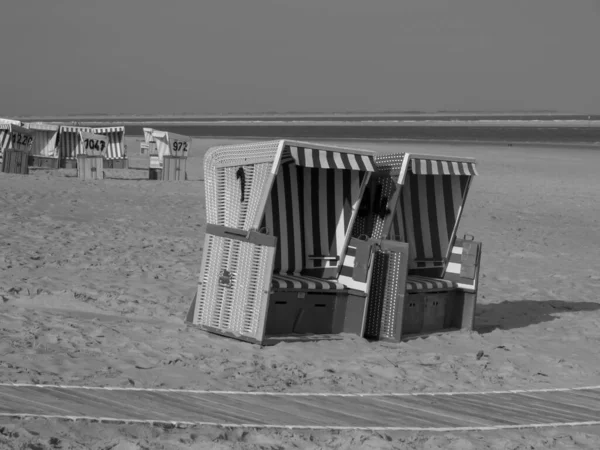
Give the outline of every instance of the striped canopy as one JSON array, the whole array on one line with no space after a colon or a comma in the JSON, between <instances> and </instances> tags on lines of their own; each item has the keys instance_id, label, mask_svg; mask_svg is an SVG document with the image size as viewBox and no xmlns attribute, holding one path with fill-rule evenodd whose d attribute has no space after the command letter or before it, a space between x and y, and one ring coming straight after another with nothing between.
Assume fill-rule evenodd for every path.
<instances>
[{"instance_id":1,"label":"striped canopy","mask_svg":"<svg viewBox=\"0 0 600 450\"><path fill-rule=\"evenodd\" d=\"M471 162L439 160L420 158L412 158L411 172L416 175L462 175L473 176L478 175L475 167L475 163Z\"/></svg>"},{"instance_id":2,"label":"striped canopy","mask_svg":"<svg viewBox=\"0 0 600 450\"><path fill-rule=\"evenodd\" d=\"M375 171L375 164L373 156L368 154L354 153L345 151L325 150L296 146L285 146L283 162L286 162L285 157L289 155L298 166L323 169L338 169L355 170L373 172Z\"/></svg>"}]
</instances>

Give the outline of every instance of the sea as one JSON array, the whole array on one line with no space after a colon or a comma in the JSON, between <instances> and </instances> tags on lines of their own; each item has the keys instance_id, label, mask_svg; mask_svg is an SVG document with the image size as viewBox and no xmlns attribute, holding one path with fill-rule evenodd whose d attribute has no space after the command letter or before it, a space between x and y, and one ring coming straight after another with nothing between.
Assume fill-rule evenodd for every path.
<instances>
[{"instance_id":1,"label":"sea","mask_svg":"<svg viewBox=\"0 0 600 450\"><path fill-rule=\"evenodd\" d=\"M287 113L196 115L192 114L166 115L87 115L52 117L20 117L24 121L41 121L86 126L125 126L127 136L143 136L143 128L147 127L194 137L271 139L284 138L295 139L446 141L472 142L545 143L564 143L600 146L600 114L518 113L435 113L402 112L398 113Z\"/></svg>"}]
</instances>

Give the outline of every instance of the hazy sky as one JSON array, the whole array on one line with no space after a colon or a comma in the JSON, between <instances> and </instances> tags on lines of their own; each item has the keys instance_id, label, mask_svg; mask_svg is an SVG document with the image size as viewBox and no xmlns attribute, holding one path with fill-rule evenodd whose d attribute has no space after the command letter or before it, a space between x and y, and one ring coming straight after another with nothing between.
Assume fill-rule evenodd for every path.
<instances>
[{"instance_id":1,"label":"hazy sky","mask_svg":"<svg viewBox=\"0 0 600 450\"><path fill-rule=\"evenodd\" d=\"M108 113L204 113L281 111L520 110L548 109L584 113L600 112L600 0L165 0L2 0L0 15L0 115Z\"/></svg>"}]
</instances>

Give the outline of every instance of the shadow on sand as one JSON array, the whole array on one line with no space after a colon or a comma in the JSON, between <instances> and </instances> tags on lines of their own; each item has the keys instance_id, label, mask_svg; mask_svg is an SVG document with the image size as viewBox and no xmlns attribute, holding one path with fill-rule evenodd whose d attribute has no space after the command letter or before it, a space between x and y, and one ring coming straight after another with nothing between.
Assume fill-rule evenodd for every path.
<instances>
[{"instance_id":1,"label":"shadow on sand","mask_svg":"<svg viewBox=\"0 0 600 450\"><path fill-rule=\"evenodd\" d=\"M560 317L561 313L588 311L596 311L600 310L600 303L590 302L573 302L557 300L538 301L534 300L515 300L513 301L506 301L495 304L478 304L477 307L475 321L475 331L483 334L488 333L496 329L507 330L526 327L532 325L552 321Z\"/></svg>"}]
</instances>

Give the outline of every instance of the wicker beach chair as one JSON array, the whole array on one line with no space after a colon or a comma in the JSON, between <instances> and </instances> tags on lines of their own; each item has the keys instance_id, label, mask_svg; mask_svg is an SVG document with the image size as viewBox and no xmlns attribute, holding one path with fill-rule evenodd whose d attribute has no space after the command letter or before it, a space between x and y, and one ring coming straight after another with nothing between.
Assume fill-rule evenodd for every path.
<instances>
[{"instance_id":1,"label":"wicker beach chair","mask_svg":"<svg viewBox=\"0 0 600 450\"><path fill-rule=\"evenodd\" d=\"M454 329L472 329L477 296L481 249L481 244L468 235L461 239L456 236L460 219L473 178L477 173L474 159L401 153L397 154L381 154L376 156L376 171L371 180L361 206L362 213L356 221L350 246L362 245L373 252L373 274L368 288L370 299L365 337L397 341L407 337Z\"/></svg>"},{"instance_id":2,"label":"wicker beach chair","mask_svg":"<svg viewBox=\"0 0 600 450\"><path fill-rule=\"evenodd\" d=\"M81 137L81 132L90 133L106 136L107 140L106 148L102 151L104 159L104 168L128 168L128 161L125 150L125 127L121 126L111 127L103 127L97 128L73 126L61 126L59 132L58 145L62 168L75 168L78 155L83 155L86 153L85 144Z\"/></svg>"},{"instance_id":3,"label":"wicker beach chair","mask_svg":"<svg viewBox=\"0 0 600 450\"><path fill-rule=\"evenodd\" d=\"M340 281L348 243L363 193L374 170L374 154L369 151L302 142L279 140L211 148L205 156L205 173L207 225L198 289L187 316L187 321L211 332L255 343L268 344L309 335L313 337L347 332L363 335L369 294L365 289L349 287Z\"/></svg>"},{"instance_id":4,"label":"wicker beach chair","mask_svg":"<svg viewBox=\"0 0 600 450\"><path fill-rule=\"evenodd\" d=\"M10 173L17 173L28 174L28 160L35 137L31 130L13 123L0 123L0 171Z\"/></svg>"},{"instance_id":5,"label":"wicker beach chair","mask_svg":"<svg viewBox=\"0 0 600 450\"><path fill-rule=\"evenodd\" d=\"M30 165L34 167L41 167L55 169L59 169L59 154L58 147L59 125L40 122L24 123L25 127L32 131L34 139L30 157Z\"/></svg>"},{"instance_id":6,"label":"wicker beach chair","mask_svg":"<svg viewBox=\"0 0 600 450\"><path fill-rule=\"evenodd\" d=\"M188 154L191 149L192 141L191 137L171 132L155 130L150 130L150 145L154 145L156 149L150 156L150 165L151 171L156 169L158 171L157 178L166 181L178 181L187 179L187 160ZM147 129L144 129L145 135Z\"/></svg>"}]
</instances>

